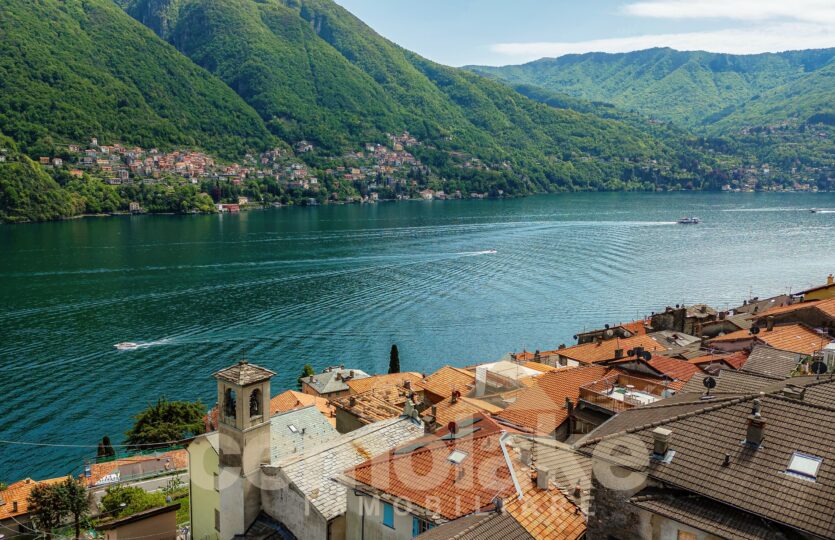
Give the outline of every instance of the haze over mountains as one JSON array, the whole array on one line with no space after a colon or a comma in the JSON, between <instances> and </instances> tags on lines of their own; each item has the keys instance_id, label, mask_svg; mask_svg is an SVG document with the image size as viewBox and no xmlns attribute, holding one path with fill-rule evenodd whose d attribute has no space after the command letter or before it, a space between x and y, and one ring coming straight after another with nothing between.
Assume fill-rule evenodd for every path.
<instances>
[{"instance_id":1,"label":"haze over mountains","mask_svg":"<svg viewBox=\"0 0 835 540\"><path fill-rule=\"evenodd\" d=\"M470 70L513 84L527 84L589 100L606 102L653 117L672 121L682 126L716 134L738 131L742 127L768 125L791 119L835 122L835 48L750 55L737 55L658 48L619 54L593 53L546 58L525 64L500 67L468 66Z\"/></svg>"},{"instance_id":2,"label":"haze over mountains","mask_svg":"<svg viewBox=\"0 0 835 540\"><path fill-rule=\"evenodd\" d=\"M329 160L370 143L385 143L387 133L411 132L422 144L413 152L431 171L425 182L437 189L513 194L582 189L718 189L736 166L768 160L790 169L797 160L830 167L832 143L792 136L790 153L786 141L769 135L756 141L703 138L737 133L744 125L767 125L787 119L823 125L832 124L833 50L742 57L656 49L621 55L580 55L503 68L456 69L436 64L387 40L331 0L6 0L0 7L0 133L11 138L22 156L56 155L66 146L96 137L109 144L118 142L146 147L201 149L228 161L277 146L287 148L301 141L311 142L317 150L302 157L313 170L324 170Z\"/></svg>"}]
</instances>

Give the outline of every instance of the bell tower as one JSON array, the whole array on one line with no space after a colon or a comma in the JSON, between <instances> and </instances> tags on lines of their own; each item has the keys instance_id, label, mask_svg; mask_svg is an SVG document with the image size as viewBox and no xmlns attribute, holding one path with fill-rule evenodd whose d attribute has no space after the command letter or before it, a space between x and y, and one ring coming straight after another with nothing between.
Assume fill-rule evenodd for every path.
<instances>
[{"instance_id":1,"label":"bell tower","mask_svg":"<svg viewBox=\"0 0 835 540\"><path fill-rule=\"evenodd\" d=\"M242 360L237 364L219 371L213 375L217 381L218 425L219 440L220 538L229 539L238 534L243 534L256 518L261 508L260 485L260 465L270 463L271 448L270 433L270 380L274 372Z\"/></svg>"}]
</instances>

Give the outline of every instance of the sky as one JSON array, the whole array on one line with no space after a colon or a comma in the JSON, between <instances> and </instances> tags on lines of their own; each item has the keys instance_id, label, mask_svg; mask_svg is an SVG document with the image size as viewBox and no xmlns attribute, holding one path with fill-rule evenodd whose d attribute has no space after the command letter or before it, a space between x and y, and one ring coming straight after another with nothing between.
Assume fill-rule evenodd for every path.
<instances>
[{"instance_id":1,"label":"sky","mask_svg":"<svg viewBox=\"0 0 835 540\"><path fill-rule=\"evenodd\" d=\"M455 66L472 64L495 65L517 64L541 58L596 51L609 52L624 52L662 46L685 50L702 50L740 54L829 47L835 46L835 0L517 0L335 0L382 35L404 47L440 63Z\"/></svg>"}]
</instances>

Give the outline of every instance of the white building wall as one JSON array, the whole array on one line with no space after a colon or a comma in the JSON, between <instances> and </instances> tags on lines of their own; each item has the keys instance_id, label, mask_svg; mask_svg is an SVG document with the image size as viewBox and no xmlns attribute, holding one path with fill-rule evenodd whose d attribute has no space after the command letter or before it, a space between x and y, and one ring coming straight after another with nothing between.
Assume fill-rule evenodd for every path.
<instances>
[{"instance_id":1,"label":"white building wall","mask_svg":"<svg viewBox=\"0 0 835 540\"><path fill-rule=\"evenodd\" d=\"M413 516L407 512L394 507L394 529L383 524L383 505L380 500L366 495L355 495L353 490L348 490L347 501L346 528L346 540L411 540L413 530ZM363 519L364 521L364 534L363 531Z\"/></svg>"}]
</instances>

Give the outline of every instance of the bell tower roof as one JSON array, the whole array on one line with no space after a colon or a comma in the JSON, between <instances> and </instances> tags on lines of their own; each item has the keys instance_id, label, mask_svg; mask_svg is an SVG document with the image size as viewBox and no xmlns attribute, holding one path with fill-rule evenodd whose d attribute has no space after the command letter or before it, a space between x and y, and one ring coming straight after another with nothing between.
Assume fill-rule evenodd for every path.
<instances>
[{"instance_id":1,"label":"bell tower roof","mask_svg":"<svg viewBox=\"0 0 835 540\"><path fill-rule=\"evenodd\" d=\"M248 363L246 360L240 360L237 364L218 371L213 375L217 379L222 380L242 387L258 383L271 378L276 373L260 366Z\"/></svg>"}]
</instances>

